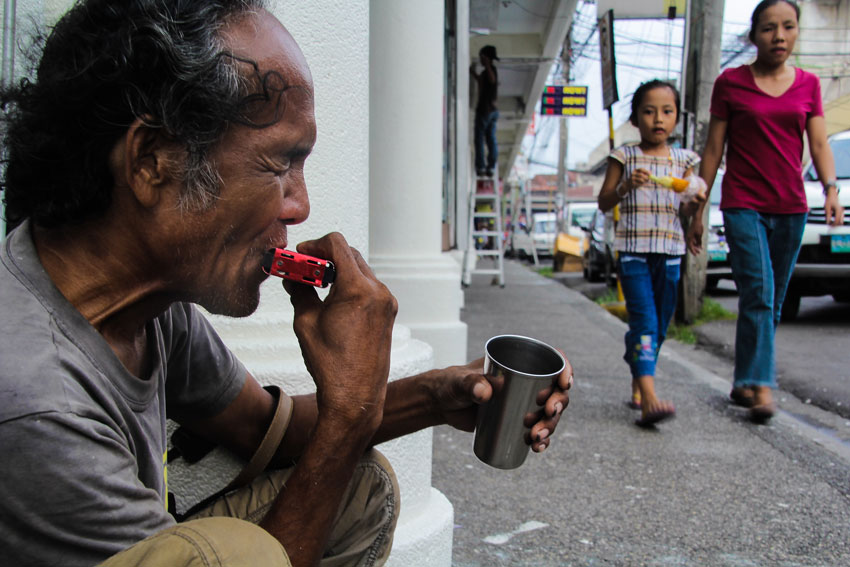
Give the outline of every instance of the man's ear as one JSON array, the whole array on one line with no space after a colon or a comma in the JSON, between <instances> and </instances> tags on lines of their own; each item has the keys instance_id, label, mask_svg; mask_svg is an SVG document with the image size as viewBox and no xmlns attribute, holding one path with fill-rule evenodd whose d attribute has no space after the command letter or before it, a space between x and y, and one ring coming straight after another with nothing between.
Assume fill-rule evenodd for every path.
<instances>
[{"instance_id":1,"label":"man's ear","mask_svg":"<svg viewBox=\"0 0 850 567\"><path fill-rule=\"evenodd\" d=\"M123 137L116 146L113 153L114 173L124 179L116 179L116 185L125 185L141 205L148 208L157 205L163 196L163 192L174 179L172 166L174 155L174 145L163 132L162 128L153 126L138 117L128 128Z\"/></svg>"}]
</instances>

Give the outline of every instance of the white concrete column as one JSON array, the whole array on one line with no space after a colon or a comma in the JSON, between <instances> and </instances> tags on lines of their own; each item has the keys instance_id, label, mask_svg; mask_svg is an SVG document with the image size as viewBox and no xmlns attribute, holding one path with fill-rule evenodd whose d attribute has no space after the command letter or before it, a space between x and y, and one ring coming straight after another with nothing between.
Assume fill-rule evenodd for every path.
<instances>
[{"instance_id":1,"label":"white concrete column","mask_svg":"<svg viewBox=\"0 0 850 567\"><path fill-rule=\"evenodd\" d=\"M470 189L474 181L472 162L473 162L473 142L470 114L470 83L469 66L471 61L470 56L469 25L470 11L469 0L458 0L456 4L456 57L457 89L454 99L456 122L456 137L454 141L455 155L455 169L456 199L455 205L457 223L455 229L458 250L463 251L469 247L469 199Z\"/></svg>"},{"instance_id":2,"label":"white concrete column","mask_svg":"<svg viewBox=\"0 0 850 567\"><path fill-rule=\"evenodd\" d=\"M443 124L445 120L444 66L444 2L440 0L423 1L373 0L370 6L370 263L378 275L391 289L399 301L398 321L411 329L413 335L434 347L436 364L440 366L466 362L466 326L458 318L463 299L460 283L460 266L451 256L441 251L441 236L443 176Z\"/></svg>"},{"instance_id":3,"label":"white concrete column","mask_svg":"<svg viewBox=\"0 0 850 567\"><path fill-rule=\"evenodd\" d=\"M444 110L447 103L444 91L444 0L372 0L370 4L370 208L369 261L378 276L391 290L399 301L398 322L410 328L412 335L432 345L437 366L466 362L466 326L458 318L463 299L460 284L460 265L441 250L443 136ZM453 510L444 496L432 488L429 500L418 503L416 509L402 507L402 516L390 563L397 566L418 565L448 566L451 562ZM431 463L427 464L429 485Z\"/></svg>"}]
</instances>

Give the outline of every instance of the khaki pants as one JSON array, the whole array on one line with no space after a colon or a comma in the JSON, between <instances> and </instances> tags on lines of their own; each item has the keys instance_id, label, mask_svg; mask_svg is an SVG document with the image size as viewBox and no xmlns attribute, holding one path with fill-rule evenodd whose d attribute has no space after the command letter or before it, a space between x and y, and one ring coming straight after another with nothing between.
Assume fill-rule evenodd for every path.
<instances>
[{"instance_id":1,"label":"khaki pants","mask_svg":"<svg viewBox=\"0 0 850 567\"><path fill-rule=\"evenodd\" d=\"M292 468L265 473L246 486L225 495L184 522L149 537L107 560L101 567L167 566L172 567L245 567L290 566L289 557L281 544L267 532L256 525L264 516L291 473ZM392 467L383 455L373 449L361 459L342 501L321 565L325 567L359 566L382 566L388 558L400 507L399 488Z\"/></svg>"}]
</instances>

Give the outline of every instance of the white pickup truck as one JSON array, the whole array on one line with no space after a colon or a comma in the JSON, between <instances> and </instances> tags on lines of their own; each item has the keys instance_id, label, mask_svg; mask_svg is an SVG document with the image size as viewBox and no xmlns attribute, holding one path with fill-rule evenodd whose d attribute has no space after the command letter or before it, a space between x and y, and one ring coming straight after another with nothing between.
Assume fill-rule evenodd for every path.
<instances>
[{"instance_id":1,"label":"white pickup truck","mask_svg":"<svg viewBox=\"0 0 850 567\"><path fill-rule=\"evenodd\" d=\"M534 257L535 252L537 257L551 258L553 254L554 243L557 231L556 213L539 212L532 215L532 223L530 227L523 225L516 227L512 234L510 244L510 252L522 258Z\"/></svg>"},{"instance_id":2,"label":"white pickup truck","mask_svg":"<svg viewBox=\"0 0 850 567\"><path fill-rule=\"evenodd\" d=\"M826 224L822 186L811 162L804 171L804 181L809 208L808 220L804 231L801 248L783 305L782 320L792 320L797 316L802 296L832 295L836 301L850 302L850 130L830 136L829 141L835 160L840 202L846 208L844 226L833 227Z\"/></svg>"}]
</instances>

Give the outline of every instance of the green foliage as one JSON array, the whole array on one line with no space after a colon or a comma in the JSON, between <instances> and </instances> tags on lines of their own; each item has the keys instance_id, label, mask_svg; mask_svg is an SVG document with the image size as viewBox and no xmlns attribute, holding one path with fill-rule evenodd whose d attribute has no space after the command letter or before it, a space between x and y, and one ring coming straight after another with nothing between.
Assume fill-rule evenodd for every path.
<instances>
[{"instance_id":1,"label":"green foliage","mask_svg":"<svg viewBox=\"0 0 850 567\"><path fill-rule=\"evenodd\" d=\"M734 320L737 316L723 308L720 304L710 298L704 297L700 311L692 325L681 325L673 323L669 326L667 336L686 344L695 344L697 339L696 335L692 328L708 322L719 320Z\"/></svg>"},{"instance_id":2,"label":"green foliage","mask_svg":"<svg viewBox=\"0 0 850 567\"><path fill-rule=\"evenodd\" d=\"M672 322L668 328L667 338L676 340L686 344L695 344L697 339L696 335L693 330L694 327L708 322L720 320L734 320L737 316L723 308L719 303L705 296L700 311L694 323L690 325L683 325ZM604 294L595 300L596 303L603 306L617 303L617 294L615 289L609 288Z\"/></svg>"},{"instance_id":3,"label":"green foliage","mask_svg":"<svg viewBox=\"0 0 850 567\"><path fill-rule=\"evenodd\" d=\"M692 326L684 325L680 325L675 323L671 323L667 332L667 339L673 339L686 344L696 344L696 336L692 329Z\"/></svg>"},{"instance_id":4,"label":"green foliage","mask_svg":"<svg viewBox=\"0 0 850 567\"><path fill-rule=\"evenodd\" d=\"M699 313L694 324L699 325L707 322L719 320L733 320L737 318L736 314L728 311L717 302L705 296Z\"/></svg>"},{"instance_id":5,"label":"green foliage","mask_svg":"<svg viewBox=\"0 0 850 567\"><path fill-rule=\"evenodd\" d=\"M553 275L553 267L551 266L546 266L542 267L538 267L536 271L542 276L551 278Z\"/></svg>"},{"instance_id":6,"label":"green foliage","mask_svg":"<svg viewBox=\"0 0 850 567\"><path fill-rule=\"evenodd\" d=\"M600 305L604 305L618 302L617 292L615 288L608 287L605 293L595 299L595 302Z\"/></svg>"}]
</instances>

